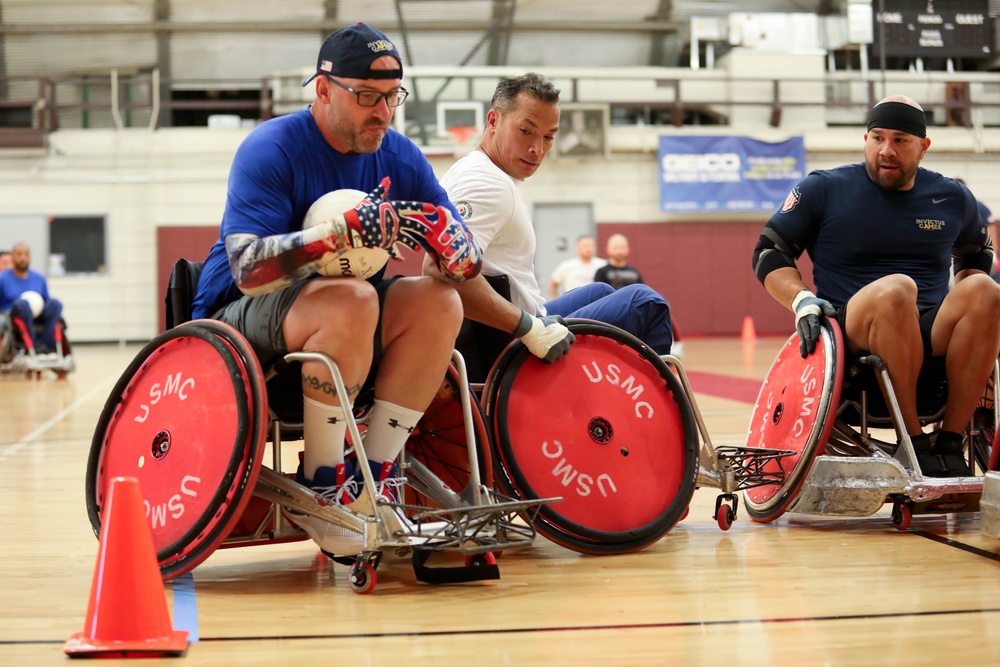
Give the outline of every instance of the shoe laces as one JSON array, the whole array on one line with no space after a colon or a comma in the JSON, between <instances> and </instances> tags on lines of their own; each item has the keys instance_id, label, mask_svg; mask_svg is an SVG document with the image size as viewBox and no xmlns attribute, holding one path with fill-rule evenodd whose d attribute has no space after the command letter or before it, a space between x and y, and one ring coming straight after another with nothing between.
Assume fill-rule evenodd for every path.
<instances>
[{"instance_id":1,"label":"shoe laces","mask_svg":"<svg viewBox=\"0 0 1000 667\"><path fill-rule=\"evenodd\" d=\"M348 504L354 501L357 497L358 487L355 479L351 477L341 484L323 487L324 486L313 487L312 490L330 504Z\"/></svg>"},{"instance_id":2,"label":"shoe laces","mask_svg":"<svg viewBox=\"0 0 1000 667\"><path fill-rule=\"evenodd\" d=\"M402 489L405 484L405 479L401 477L388 477L378 482L376 488L378 495L383 496L392 502L398 502L398 499L402 497Z\"/></svg>"}]
</instances>

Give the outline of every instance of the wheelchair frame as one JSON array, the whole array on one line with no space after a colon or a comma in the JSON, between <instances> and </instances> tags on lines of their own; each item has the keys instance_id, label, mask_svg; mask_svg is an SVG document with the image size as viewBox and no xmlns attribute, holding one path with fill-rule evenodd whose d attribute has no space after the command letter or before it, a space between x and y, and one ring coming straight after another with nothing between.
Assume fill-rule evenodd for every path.
<instances>
[{"instance_id":1,"label":"wheelchair frame","mask_svg":"<svg viewBox=\"0 0 1000 667\"><path fill-rule=\"evenodd\" d=\"M375 586L375 571L385 549L392 549L398 556L413 552L453 551L472 556L530 545L536 535L530 521L542 505L559 499L515 501L502 497L488 489L481 482L477 456L474 450L475 436L464 360L456 350L452 359L458 369L460 395L465 417L466 441L469 445L470 482L466 488L470 497L466 500L450 489L423 463L403 456L400 467L409 484L442 507L435 508L388 501L376 493L376 483L368 466L358 466L364 480L362 495L349 505L328 505L317 494L274 470L281 470L280 420L272 421L273 470L263 466L253 494L272 503L270 516L275 522L274 540L306 534L294 526L283 527L281 507L314 516L362 535L365 545L348 572L348 582L354 592L367 593ZM329 356L320 353L296 352L284 356L286 361L311 361L323 363L330 369L339 398L348 396L338 366ZM345 398L340 398L354 451L359 460L366 460L361 432ZM246 540L236 537L225 540L224 546L246 545ZM528 514L528 523L523 525L513 521L518 513ZM260 537L266 524L262 523L253 539ZM415 561L426 560L414 553ZM489 564L488 559L474 564Z\"/></svg>"},{"instance_id":2,"label":"wheelchair frame","mask_svg":"<svg viewBox=\"0 0 1000 667\"><path fill-rule=\"evenodd\" d=\"M251 453L244 458L247 469L222 476L239 479L215 495L203 516L222 517L191 525L179 546L167 545L171 553L158 553L162 573L167 579L193 569L218 547L306 539L306 534L283 515L283 508L309 514L362 535L365 544L348 571L348 582L354 592L369 593L376 584L376 569L384 550L390 549L401 555L412 553L418 580L434 583L499 577L492 553L531 544L536 534L530 522L541 505L554 499L511 500L489 490L481 483L473 421L463 359L454 353L463 408L470 477L464 497L450 490L428 467L412 457L401 462L404 476L439 507L429 507L389 501L375 494L375 482L367 466L358 466L365 481L363 494L349 506L329 506L323 498L281 473L281 432L302 426L284 423L269 407L266 424L250 429L253 434L245 440L248 450L261 451L268 431L273 434L272 470L260 464L259 455ZM134 467L130 455L137 452L138 468L156 469L158 446L161 459L171 447L169 424L151 423L152 443L128 434L125 445L114 441L118 424L127 424L122 403L132 400L130 385L162 371L157 365L164 355L152 356L169 343L192 338L205 340L218 350L227 350L237 370L244 367L251 378L239 383L253 393L265 392L255 400L266 406L266 383L251 349L239 333L220 322L206 320L183 323L150 342L134 360L106 404L92 446L87 476L88 510L95 533L99 535L101 520L101 489L111 468ZM342 401L348 396L336 363L324 354L299 352L286 355L287 361L318 361L328 366ZM456 551L468 556L466 568L424 568L430 552ZM249 493L270 504L248 532L233 534L251 499ZM355 454L364 461L364 447L357 421L347 405L343 405ZM105 461L121 448L121 464ZM527 526L514 520L520 514L530 519ZM146 459L151 444L154 455Z\"/></svg>"},{"instance_id":3,"label":"wheelchair frame","mask_svg":"<svg viewBox=\"0 0 1000 667\"><path fill-rule=\"evenodd\" d=\"M24 373L27 377L38 379L45 370L52 370L59 379L65 379L69 373L75 371L75 365L68 340L65 335L63 321L58 322L55 329L56 349L52 355L38 355L27 332L27 325L19 318L12 317L9 313L3 312L0 317L0 373Z\"/></svg>"},{"instance_id":4,"label":"wheelchair frame","mask_svg":"<svg viewBox=\"0 0 1000 667\"><path fill-rule=\"evenodd\" d=\"M807 471L798 489L785 488L795 482L781 464L783 459L798 452L794 450L711 447L704 424L698 419L706 445L701 448L702 466L698 481L723 489L715 508L720 528L728 529L735 517L737 502L733 490L746 490L763 485L772 485L789 494L786 506L773 513L752 517L758 521L770 522L785 512L830 516L861 517L873 515L888 502L893 503L892 522L900 530L907 529L914 514L979 510L985 478L993 488L996 517L987 519L984 509L984 524L988 521L1000 538L1000 475L990 473L956 478L926 477L921 473L911 441L902 425L902 418L885 362L874 354L859 359L860 363L873 367L889 411L889 422L899 438L899 454L906 466L891 455L895 446L871 438L866 391L862 391L858 410L861 416L860 433L855 432L841 417L852 402L844 401L835 406L828 434L812 445ZM766 463L764 452L771 452L779 469L772 475L759 473ZM974 420L966 437L969 447L970 466L976 465L971 437L977 435ZM833 324L826 322L823 329L825 341L840 341L839 330L834 335ZM994 426L1000 422L1000 404L994 399L992 409ZM1000 386L1000 364L995 363L992 381L994 387ZM938 421L944 408L935 414L920 417L925 424ZM798 349L797 334L793 334L784 345ZM730 500L732 504L732 514L725 507ZM998 447L995 435L992 448Z\"/></svg>"},{"instance_id":5,"label":"wheelchair frame","mask_svg":"<svg viewBox=\"0 0 1000 667\"><path fill-rule=\"evenodd\" d=\"M793 454L790 450L760 448L745 446L714 446L683 365L676 356L662 354L661 359L676 371L684 387L697 424L697 432L702 441L699 448L697 486L702 487L718 488L720 492L716 499L713 517L722 530L729 530L738 515L739 499L737 492L771 484L782 484L786 478L784 472L768 470L768 464Z\"/></svg>"}]
</instances>

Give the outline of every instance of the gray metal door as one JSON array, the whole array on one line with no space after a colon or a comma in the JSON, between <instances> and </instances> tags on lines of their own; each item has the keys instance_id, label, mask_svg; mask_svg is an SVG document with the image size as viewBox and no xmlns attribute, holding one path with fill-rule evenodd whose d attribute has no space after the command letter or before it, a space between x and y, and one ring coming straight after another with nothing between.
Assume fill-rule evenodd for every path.
<instances>
[{"instance_id":1,"label":"gray metal door","mask_svg":"<svg viewBox=\"0 0 1000 667\"><path fill-rule=\"evenodd\" d=\"M536 236L535 269L539 285L546 299L551 298L548 287L552 272L561 261L576 257L575 248L577 238L586 234L596 236L596 227L594 221L592 203L536 203L533 209L532 218Z\"/></svg>"},{"instance_id":2,"label":"gray metal door","mask_svg":"<svg viewBox=\"0 0 1000 667\"><path fill-rule=\"evenodd\" d=\"M44 275L48 275L49 237L49 223L47 215L0 215L0 249L9 251L15 243L22 242L28 244L31 254L31 263L30 268Z\"/></svg>"}]
</instances>

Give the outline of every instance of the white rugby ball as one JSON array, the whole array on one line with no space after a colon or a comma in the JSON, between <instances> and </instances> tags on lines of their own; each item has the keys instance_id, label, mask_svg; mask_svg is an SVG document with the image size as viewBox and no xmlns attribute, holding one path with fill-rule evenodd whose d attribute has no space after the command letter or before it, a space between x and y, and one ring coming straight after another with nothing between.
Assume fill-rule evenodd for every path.
<instances>
[{"instance_id":1,"label":"white rugby ball","mask_svg":"<svg viewBox=\"0 0 1000 667\"><path fill-rule=\"evenodd\" d=\"M338 255L332 252L324 256L324 264L318 272L322 275L336 277L354 277L366 279L376 274L387 264L389 257L387 251L381 248L355 248ZM352 189L342 189L325 194L312 204L306 214L303 224L303 229L314 226L352 209L367 196L367 193Z\"/></svg>"},{"instance_id":2,"label":"white rugby ball","mask_svg":"<svg viewBox=\"0 0 1000 667\"><path fill-rule=\"evenodd\" d=\"M19 298L27 302L30 308L33 317L37 318L41 313L44 307L44 299L41 294L35 291L26 291L21 294Z\"/></svg>"}]
</instances>

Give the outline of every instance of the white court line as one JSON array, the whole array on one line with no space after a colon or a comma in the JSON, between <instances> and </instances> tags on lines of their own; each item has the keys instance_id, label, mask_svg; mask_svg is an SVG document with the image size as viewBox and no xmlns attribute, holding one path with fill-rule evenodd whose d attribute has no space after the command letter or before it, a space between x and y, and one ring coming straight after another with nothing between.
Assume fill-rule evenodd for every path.
<instances>
[{"instance_id":1,"label":"white court line","mask_svg":"<svg viewBox=\"0 0 1000 667\"><path fill-rule=\"evenodd\" d=\"M111 376L110 378L95 386L91 390L45 422L19 441L0 449L0 462L4 461L8 456L12 456L17 453L27 445L36 440L61 420L76 410L93 397L96 393L117 381L118 376Z\"/></svg>"}]
</instances>

